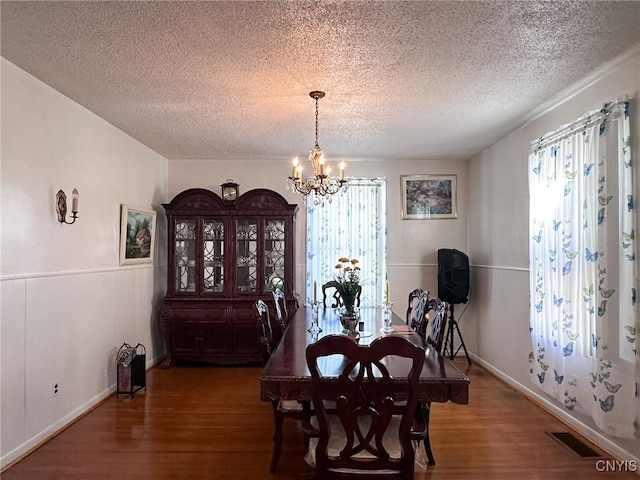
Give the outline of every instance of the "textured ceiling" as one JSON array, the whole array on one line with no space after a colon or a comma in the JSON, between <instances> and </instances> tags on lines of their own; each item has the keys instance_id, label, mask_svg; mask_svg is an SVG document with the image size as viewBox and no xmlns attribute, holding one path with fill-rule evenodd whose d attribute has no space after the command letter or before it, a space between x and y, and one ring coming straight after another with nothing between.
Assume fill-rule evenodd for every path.
<instances>
[{"instance_id":1,"label":"textured ceiling","mask_svg":"<svg viewBox=\"0 0 640 480\"><path fill-rule=\"evenodd\" d=\"M507 134L540 106L551 101L570 86L600 71L606 63L640 44L640 2L469 1L368 2L364 1L176 2L34 1L1 1L1 55L169 159L280 158L302 155L314 144L314 102L307 94L312 90L324 90L327 96L319 102L320 144L329 158L466 159Z\"/></svg>"}]
</instances>

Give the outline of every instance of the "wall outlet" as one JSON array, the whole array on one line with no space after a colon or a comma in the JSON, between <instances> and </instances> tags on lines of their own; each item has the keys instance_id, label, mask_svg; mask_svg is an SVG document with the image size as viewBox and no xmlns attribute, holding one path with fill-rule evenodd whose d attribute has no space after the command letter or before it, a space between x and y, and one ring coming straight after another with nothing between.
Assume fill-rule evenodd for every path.
<instances>
[{"instance_id":1,"label":"wall outlet","mask_svg":"<svg viewBox=\"0 0 640 480\"><path fill-rule=\"evenodd\" d=\"M60 385L58 382L54 382L53 384L52 382L52 388L51 393L52 391L52 397L57 397L60 391Z\"/></svg>"}]
</instances>

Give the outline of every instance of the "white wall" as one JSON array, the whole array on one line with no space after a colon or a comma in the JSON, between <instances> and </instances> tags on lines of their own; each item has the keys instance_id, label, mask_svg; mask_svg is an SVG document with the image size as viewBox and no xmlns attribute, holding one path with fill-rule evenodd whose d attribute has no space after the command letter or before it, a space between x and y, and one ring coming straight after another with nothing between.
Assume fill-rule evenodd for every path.
<instances>
[{"instance_id":1,"label":"white wall","mask_svg":"<svg viewBox=\"0 0 640 480\"><path fill-rule=\"evenodd\" d=\"M462 325L465 341L481 361L519 389L541 402L548 401L529 379L528 353L530 349L528 326L529 287L528 248L528 155L530 142L544 134L572 121L589 111L601 108L604 102L628 95L632 98L632 133L634 137L633 156L637 161L640 150L640 109L638 100L640 88L640 56L637 49L613 65L604 76L554 108L525 125L470 160L469 211L469 254L472 265L472 287L474 291L472 305ZM597 434L590 419L569 415L568 411L558 409L557 413L601 445L618 456L640 458L640 442L622 440ZM638 165L636 161L636 192L638 190ZM555 408L555 404L548 403L548 407Z\"/></svg>"},{"instance_id":2,"label":"white wall","mask_svg":"<svg viewBox=\"0 0 640 480\"><path fill-rule=\"evenodd\" d=\"M113 356L123 341L144 343L147 347L147 364L164 352L157 325L157 315L166 282L166 229L162 204L186 188L203 187L219 193L219 185L231 177L240 184L241 192L260 187L276 190L293 203L300 203L299 197L285 189L284 182L290 168L289 159L220 161L166 160L2 58L2 172L1 297L1 466L8 463L113 391L115 380ZM348 175L386 177L389 275L396 313L403 315L407 292L418 286L437 293L437 249L456 248L469 253L472 265L472 299L460 325L468 347L478 361L527 394L544 401L532 388L528 378L528 231L527 154L531 140L626 92L637 99L640 87L640 59L638 54L574 97L516 131L468 162L348 160ZM458 219L413 221L400 219L400 174L458 174ZM158 213L157 248L153 266L118 267L119 208L121 203L154 207ZM59 225L55 218L54 197L59 187L68 192L75 187L80 191L80 217L75 225ZM640 457L638 444L595 435L587 419L567 418L587 435L620 455ZM297 287L303 296L305 212L302 206L298 217L296 243ZM634 121L635 152L640 152L640 122ZM61 382L61 395L51 399L51 381ZM632 113L640 119L637 100Z\"/></svg>"},{"instance_id":3,"label":"white wall","mask_svg":"<svg viewBox=\"0 0 640 480\"><path fill-rule=\"evenodd\" d=\"M158 314L166 282L166 230L161 202L167 199L167 161L111 125L2 58L1 63L1 267L0 271L1 319L0 330L1 364L0 463L5 466L115 390L115 353L122 343L142 343L147 347L147 365L165 351L158 327ZM155 208L158 212L157 247L153 264L119 267L120 203ZM74 187L79 190L79 218L74 225L61 225L56 219L54 198L59 188L69 196ZM59 382L60 394L52 398L52 382Z\"/></svg>"},{"instance_id":4,"label":"white wall","mask_svg":"<svg viewBox=\"0 0 640 480\"><path fill-rule=\"evenodd\" d=\"M456 248L465 252L467 243L467 197L468 183L467 162L423 161L400 161L352 160L347 159L347 176L384 177L387 181L387 192L388 264L392 300L396 302L393 310L404 318L408 294L414 288L421 287L437 295L437 249L442 248ZM220 195L220 184L230 177L240 184L240 194L255 188L269 188L283 195L289 202L298 204L300 208L296 220L296 290L305 298L306 211L299 196L286 189L285 180L291 169L290 159L254 161L240 159L233 161L221 161L169 160L169 193L170 199L185 189L194 187L207 188ZM458 218L433 220L401 220L400 176L409 174L456 174L458 189ZM335 168L341 159L330 159ZM331 204L326 203L324 208L332 208Z\"/></svg>"}]
</instances>

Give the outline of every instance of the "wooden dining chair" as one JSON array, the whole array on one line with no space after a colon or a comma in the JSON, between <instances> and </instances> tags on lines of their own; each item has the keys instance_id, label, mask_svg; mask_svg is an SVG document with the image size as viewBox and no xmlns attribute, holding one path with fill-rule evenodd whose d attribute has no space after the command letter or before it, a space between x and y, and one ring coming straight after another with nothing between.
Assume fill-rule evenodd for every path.
<instances>
[{"instance_id":1,"label":"wooden dining chair","mask_svg":"<svg viewBox=\"0 0 640 480\"><path fill-rule=\"evenodd\" d=\"M426 306L426 315L428 319L429 327L429 332L425 339L426 344L431 345L437 352L442 353L448 318L449 305L440 299L435 297L428 298ZM431 407L431 402L426 402L421 405L425 422L425 432L424 443L429 465L435 465L435 461L430 444L429 431L429 423Z\"/></svg>"},{"instance_id":2,"label":"wooden dining chair","mask_svg":"<svg viewBox=\"0 0 640 480\"><path fill-rule=\"evenodd\" d=\"M424 423L418 412L417 386L424 362L425 350L401 336L385 336L377 338L369 345L360 345L351 338L343 335L327 335L306 348L307 365L311 375L311 392L315 409L314 424L310 421L302 425L311 440L305 461L315 467L315 478L321 479L348 478L413 479L417 443L425 436ZM386 367L402 360L392 357L402 357L410 361L405 372L407 383L399 388L397 373L394 378ZM338 372L333 371L336 363L322 360L331 355L342 355L344 359ZM330 415L325 407L328 402L336 406ZM404 407L399 411L395 401L404 400ZM328 365L329 371L323 369Z\"/></svg>"},{"instance_id":3,"label":"wooden dining chair","mask_svg":"<svg viewBox=\"0 0 640 480\"><path fill-rule=\"evenodd\" d=\"M272 405L274 424L273 448L270 466L270 472L275 474L281 452L284 421L285 417L293 418L299 422L305 417L310 416L310 402L299 402L295 400L273 400ZM263 363L266 364L282 336L283 331L279 332L277 339L273 332L280 329L281 321L277 322L275 328L271 321L269 309L266 303L262 300L256 300L256 313L258 328L258 337L261 350L263 357ZM304 444L307 449L309 441L305 434Z\"/></svg>"},{"instance_id":4,"label":"wooden dining chair","mask_svg":"<svg viewBox=\"0 0 640 480\"><path fill-rule=\"evenodd\" d=\"M427 325L426 312L426 306L429 296L429 292L419 288L417 288L410 292L408 298L408 306L406 314L406 322L411 328L417 332L424 338Z\"/></svg>"},{"instance_id":5,"label":"wooden dining chair","mask_svg":"<svg viewBox=\"0 0 640 480\"><path fill-rule=\"evenodd\" d=\"M328 296L332 297L334 301L330 306L330 308L337 308L343 306L343 302L338 289L339 285L337 281L333 280L334 281L329 281L322 285L323 302L323 307L327 309L327 298ZM359 284L356 291L356 301L355 305L360 308L360 299L362 288ZM330 295L326 294L329 289ZM333 292L330 291L333 289Z\"/></svg>"}]
</instances>

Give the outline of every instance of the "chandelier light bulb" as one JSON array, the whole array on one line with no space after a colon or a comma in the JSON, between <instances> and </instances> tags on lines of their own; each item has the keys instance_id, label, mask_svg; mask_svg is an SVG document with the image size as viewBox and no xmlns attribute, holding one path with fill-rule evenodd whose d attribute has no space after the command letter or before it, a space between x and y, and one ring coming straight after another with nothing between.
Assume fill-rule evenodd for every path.
<instances>
[{"instance_id":1,"label":"chandelier light bulb","mask_svg":"<svg viewBox=\"0 0 640 480\"><path fill-rule=\"evenodd\" d=\"M79 193L78 191L75 187L72 192L72 214L73 212L78 213Z\"/></svg>"},{"instance_id":2,"label":"chandelier light bulb","mask_svg":"<svg viewBox=\"0 0 640 480\"><path fill-rule=\"evenodd\" d=\"M297 156L296 156L293 161L292 164L292 173L290 178L297 178L296 176L297 170L299 166L299 161Z\"/></svg>"}]
</instances>

